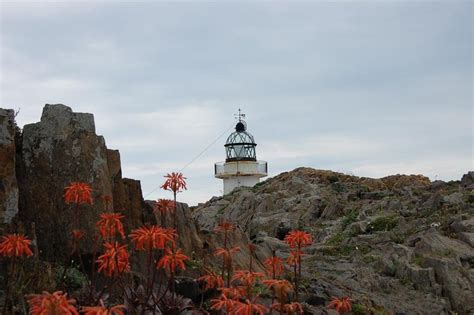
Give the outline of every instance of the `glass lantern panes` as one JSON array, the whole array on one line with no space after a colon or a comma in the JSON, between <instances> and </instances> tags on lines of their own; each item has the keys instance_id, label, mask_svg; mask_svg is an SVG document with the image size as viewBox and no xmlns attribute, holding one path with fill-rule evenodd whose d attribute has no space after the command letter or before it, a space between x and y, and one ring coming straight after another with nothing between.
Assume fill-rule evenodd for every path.
<instances>
[{"instance_id":1,"label":"glass lantern panes","mask_svg":"<svg viewBox=\"0 0 474 315\"><path fill-rule=\"evenodd\" d=\"M226 161L241 160L247 160L256 161L256 152L255 148L256 144L252 135L246 131L242 131L240 132L236 131L231 134L228 138L225 145L227 158Z\"/></svg>"}]
</instances>

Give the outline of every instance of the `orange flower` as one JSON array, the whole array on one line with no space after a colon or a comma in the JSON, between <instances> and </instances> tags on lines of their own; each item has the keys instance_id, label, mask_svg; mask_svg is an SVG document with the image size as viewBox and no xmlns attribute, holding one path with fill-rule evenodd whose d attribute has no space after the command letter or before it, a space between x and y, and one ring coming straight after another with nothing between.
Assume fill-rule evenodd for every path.
<instances>
[{"instance_id":1,"label":"orange flower","mask_svg":"<svg viewBox=\"0 0 474 315\"><path fill-rule=\"evenodd\" d=\"M247 287L253 287L256 281L257 280L264 277L264 274L260 272L253 272L246 270L239 270L235 272L233 277L232 278L232 282L236 281L240 281L242 285L246 286Z\"/></svg>"},{"instance_id":2,"label":"orange flower","mask_svg":"<svg viewBox=\"0 0 474 315\"><path fill-rule=\"evenodd\" d=\"M133 230L131 234L129 235L137 250L145 250L160 249L164 249L167 243L174 245L175 243L176 233L174 229L167 229L159 227L154 225L150 227L146 226Z\"/></svg>"},{"instance_id":3,"label":"orange flower","mask_svg":"<svg viewBox=\"0 0 474 315\"><path fill-rule=\"evenodd\" d=\"M76 300L67 299L67 294L63 294L61 291L57 291L53 293L44 292L41 294L30 295L28 299L28 303L30 307L30 314L37 315L79 315L78 311L74 306Z\"/></svg>"},{"instance_id":4,"label":"orange flower","mask_svg":"<svg viewBox=\"0 0 474 315\"><path fill-rule=\"evenodd\" d=\"M114 244L106 242L104 245L105 249L105 253L98 258L99 267L98 271L103 272L108 276L112 276L115 272L120 273L127 272L130 270L129 255L126 249L127 245L120 245L117 241Z\"/></svg>"},{"instance_id":5,"label":"orange flower","mask_svg":"<svg viewBox=\"0 0 474 315\"><path fill-rule=\"evenodd\" d=\"M221 296L217 299L211 299L211 309L224 311L228 314L233 314L234 306L237 302L236 301L232 299L227 297L225 294L221 294Z\"/></svg>"},{"instance_id":6,"label":"orange flower","mask_svg":"<svg viewBox=\"0 0 474 315\"><path fill-rule=\"evenodd\" d=\"M222 256L226 265L229 266L233 260L232 255L237 252L240 251L240 247L239 247L235 246L237 247L227 248L217 248L214 253L217 256Z\"/></svg>"},{"instance_id":7,"label":"orange flower","mask_svg":"<svg viewBox=\"0 0 474 315\"><path fill-rule=\"evenodd\" d=\"M272 256L272 257L267 258L264 262L266 269L267 274L272 277L278 276L284 272L284 268L283 261L282 259L276 256Z\"/></svg>"},{"instance_id":8,"label":"orange flower","mask_svg":"<svg viewBox=\"0 0 474 315\"><path fill-rule=\"evenodd\" d=\"M218 289L222 292L222 294L229 298L236 300L245 295L246 293L246 292L245 288L241 287L232 287L228 288L223 287Z\"/></svg>"},{"instance_id":9,"label":"orange flower","mask_svg":"<svg viewBox=\"0 0 474 315\"><path fill-rule=\"evenodd\" d=\"M345 297L341 298L333 297L331 301L327 306L327 308L333 308L337 310L341 314L350 312L352 309L351 303L351 299L349 297Z\"/></svg>"},{"instance_id":10,"label":"orange flower","mask_svg":"<svg viewBox=\"0 0 474 315\"><path fill-rule=\"evenodd\" d=\"M158 199L155 204L154 211L159 211L163 217L166 213L170 213L174 212L176 204L173 200L167 199Z\"/></svg>"},{"instance_id":11,"label":"orange flower","mask_svg":"<svg viewBox=\"0 0 474 315\"><path fill-rule=\"evenodd\" d=\"M279 280L271 279L269 280L264 280L262 281L269 289L273 289L274 293L278 300L283 301L281 300L286 300L288 293L292 291L293 290L293 286L289 281L285 280Z\"/></svg>"},{"instance_id":12,"label":"orange flower","mask_svg":"<svg viewBox=\"0 0 474 315\"><path fill-rule=\"evenodd\" d=\"M290 315L303 314L304 312L303 308L301 304L297 302L293 302L293 303L286 304L276 303L272 305L272 308L278 311L283 311L283 313Z\"/></svg>"},{"instance_id":13,"label":"orange flower","mask_svg":"<svg viewBox=\"0 0 474 315\"><path fill-rule=\"evenodd\" d=\"M185 182L186 177L184 177L182 173L174 172L163 177L167 178L165 182L161 187L165 190L169 190L175 192L173 193L177 193L183 190L187 190L186 184L186 180Z\"/></svg>"},{"instance_id":14,"label":"orange flower","mask_svg":"<svg viewBox=\"0 0 474 315\"><path fill-rule=\"evenodd\" d=\"M218 233L221 232L228 232L234 230L235 226L235 225L228 221L226 221L224 220L214 228L214 232Z\"/></svg>"},{"instance_id":15,"label":"orange flower","mask_svg":"<svg viewBox=\"0 0 474 315\"><path fill-rule=\"evenodd\" d=\"M26 238L23 234L9 234L2 237L2 241L0 243L0 256L11 257L20 257L25 255L28 256L34 255L29 247L31 241Z\"/></svg>"},{"instance_id":16,"label":"orange flower","mask_svg":"<svg viewBox=\"0 0 474 315\"><path fill-rule=\"evenodd\" d=\"M288 243L290 247L295 248L300 248L302 247L311 245L312 242L312 238L310 234L302 231L297 230L293 230L288 233L285 238L285 242Z\"/></svg>"},{"instance_id":17,"label":"orange flower","mask_svg":"<svg viewBox=\"0 0 474 315\"><path fill-rule=\"evenodd\" d=\"M224 281L221 276L220 276L213 272L211 272L206 275L199 277L197 280L205 283L204 290L215 289L219 288L224 286Z\"/></svg>"},{"instance_id":18,"label":"orange flower","mask_svg":"<svg viewBox=\"0 0 474 315\"><path fill-rule=\"evenodd\" d=\"M111 239L116 235L114 234L119 234L124 240L125 238L123 225L121 220L125 216L117 213L103 213L99 215L101 219L97 222L97 226L101 235L105 239Z\"/></svg>"},{"instance_id":19,"label":"orange flower","mask_svg":"<svg viewBox=\"0 0 474 315\"><path fill-rule=\"evenodd\" d=\"M109 308L105 307L103 302L102 300L100 301L101 305L100 306L88 307L83 307L81 311L86 315L124 315L125 313L124 314L125 305L117 305Z\"/></svg>"},{"instance_id":20,"label":"orange flower","mask_svg":"<svg viewBox=\"0 0 474 315\"><path fill-rule=\"evenodd\" d=\"M244 303L240 302L235 305L235 315L254 315L252 314L264 315L268 310L265 306L261 304L255 303L255 299L252 303L247 299Z\"/></svg>"},{"instance_id":21,"label":"orange flower","mask_svg":"<svg viewBox=\"0 0 474 315\"><path fill-rule=\"evenodd\" d=\"M304 255L302 251L298 250L292 250L291 252L290 250L290 255L287 259L288 264L294 266L294 265L298 265L300 261L302 256Z\"/></svg>"},{"instance_id":22,"label":"orange flower","mask_svg":"<svg viewBox=\"0 0 474 315\"><path fill-rule=\"evenodd\" d=\"M77 182L73 182L65 188L65 192L64 197L66 203L68 204L70 203L83 204L83 203L91 205L93 204L91 193L92 189L87 183Z\"/></svg>"},{"instance_id":23,"label":"orange flower","mask_svg":"<svg viewBox=\"0 0 474 315\"><path fill-rule=\"evenodd\" d=\"M186 255L184 255L181 249L177 249L172 250L166 247L165 251L166 251L165 255L161 258L157 264L157 268L163 268L167 270L171 273L174 273L177 267L178 269L178 266L181 270L185 270L184 260L185 261L189 259Z\"/></svg>"}]
</instances>

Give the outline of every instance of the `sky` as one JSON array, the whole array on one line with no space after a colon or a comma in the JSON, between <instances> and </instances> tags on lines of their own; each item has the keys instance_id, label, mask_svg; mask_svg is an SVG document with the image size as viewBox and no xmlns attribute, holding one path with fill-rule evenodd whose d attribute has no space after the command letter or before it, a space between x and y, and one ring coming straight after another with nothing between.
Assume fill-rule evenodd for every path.
<instances>
[{"instance_id":1,"label":"sky","mask_svg":"<svg viewBox=\"0 0 474 315\"><path fill-rule=\"evenodd\" d=\"M303 166L377 178L393 174L423 174L434 180L457 180L473 167L473 1L376 1L213 1L182 1L168 2L134 1L0 2L0 107L20 110L17 120L20 126L38 121L44 104L64 103L77 112L92 112L95 117L97 133L103 135L109 148L121 150L122 176L141 180L143 193L146 199L171 197L159 188L166 173L181 170L188 179L188 190L179 195L177 199L194 205L222 194L222 181L214 178L214 163L225 160L224 142L235 124L234 115L240 107L246 115L246 122L257 143L257 158L268 162L270 177Z\"/></svg>"}]
</instances>

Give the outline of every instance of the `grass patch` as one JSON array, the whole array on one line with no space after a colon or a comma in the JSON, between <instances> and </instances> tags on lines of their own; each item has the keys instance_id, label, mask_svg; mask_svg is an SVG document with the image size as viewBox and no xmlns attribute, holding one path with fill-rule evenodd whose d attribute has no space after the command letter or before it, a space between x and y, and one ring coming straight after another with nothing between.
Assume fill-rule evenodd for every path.
<instances>
[{"instance_id":1,"label":"grass patch","mask_svg":"<svg viewBox=\"0 0 474 315\"><path fill-rule=\"evenodd\" d=\"M335 245L340 245L342 242L346 237L346 236L343 232L339 232L335 234L325 243L328 245L332 245L337 246Z\"/></svg>"},{"instance_id":2,"label":"grass patch","mask_svg":"<svg viewBox=\"0 0 474 315\"><path fill-rule=\"evenodd\" d=\"M363 305L359 304L353 304L352 307L352 313L355 315L366 315L370 314L369 310Z\"/></svg>"},{"instance_id":3,"label":"grass patch","mask_svg":"<svg viewBox=\"0 0 474 315\"><path fill-rule=\"evenodd\" d=\"M339 177L338 176L334 174L335 175L331 175L327 177L327 179L330 183L334 183L339 181Z\"/></svg>"},{"instance_id":4,"label":"grass patch","mask_svg":"<svg viewBox=\"0 0 474 315\"><path fill-rule=\"evenodd\" d=\"M425 258L419 255L415 255L414 259L414 263L417 265L421 267L423 267L425 263Z\"/></svg>"},{"instance_id":5,"label":"grass patch","mask_svg":"<svg viewBox=\"0 0 474 315\"><path fill-rule=\"evenodd\" d=\"M342 183L338 182L335 182L331 184L332 189L336 192L340 193L344 191L344 187Z\"/></svg>"},{"instance_id":6,"label":"grass patch","mask_svg":"<svg viewBox=\"0 0 474 315\"><path fill-rule=\"evenodd\" d=\"M406 238L406 235L402 233L394 233L390 235L390 239L394 242L398 244L403 244Z\"/></svg>"},{"instance_id":7,"label":"grass patch","mask_svg":"<svg viewBox=\"0 0 474 315\"><path fill-rule=\"evenodd\" d=\"M355 251L356 251L355 247L352 245L339 245L341 246L336 246L322 249L322 252L327 255L330 256L349 256Z\"/></svg>"},{"instance_id":8,"label":"grass patch","mask_svg":"<svg viewBox=\"0 0 474 315\"><path fill-rule=\"evenodd\" d=\"M87 281L87 277L80 271L77 268L73 267L69 267L66 272L65 275L64 283L68 289L73 291L76 290L80 289L86 285ZM63 275L64 271L64 267L62 266L57 266L55 269L55 275L54 273L56 283L61 283L61 276Z\"/></svg>"},{"instance_id":9,"label":"grass patch","mask_svg":"<svg viewBox=\"0 0 474 315\"><path fill-rule=\"evenodd\" d=\"M398 224L399 217L395 216L386 216L384 217L379 217L369 224L369 230L372 231L389 231L395 228Z\"/></svg>"},{"instance_id":10,"label":"grass patch","mask_svg":"<svg viewBox=\"0 0 474 315\"><path fill-rule=\"evenodd\" d=\"M364 254L366 255L362 256L362 261L367 264L373 263L377 261L378 261L378 257L374 255L368 254Z\"/></svg>"},{"instance_id":11,"label":"grass patch","mask_svg":"<svg viewBox=\"0 0 474 315\"><path fill-rule=\"evenodd\" d=\"M351 210L344 218L342 222L344 230L348 225L349 225L354 222L357 221L358 212L355 210Z\"/></svg>"}]
</instances>

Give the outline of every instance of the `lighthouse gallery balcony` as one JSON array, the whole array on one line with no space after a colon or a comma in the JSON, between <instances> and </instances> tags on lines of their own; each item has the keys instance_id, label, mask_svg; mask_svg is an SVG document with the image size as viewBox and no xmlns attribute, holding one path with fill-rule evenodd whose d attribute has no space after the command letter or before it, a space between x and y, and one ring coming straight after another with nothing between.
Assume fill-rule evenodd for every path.
<instances>
[{"instance_id":1,"label":"lighthouse gallery balcony","mask_svg":"<svg viewBox=\"0 0 474 315\"><path fill-rule=\"evenodd\" d=\"M215 177L223 179L232 176L254 176L263 177L267 176L268 172L267 161L247 161L242 161L221 162L215 163Z\"/></svg>"}]
</instances>

